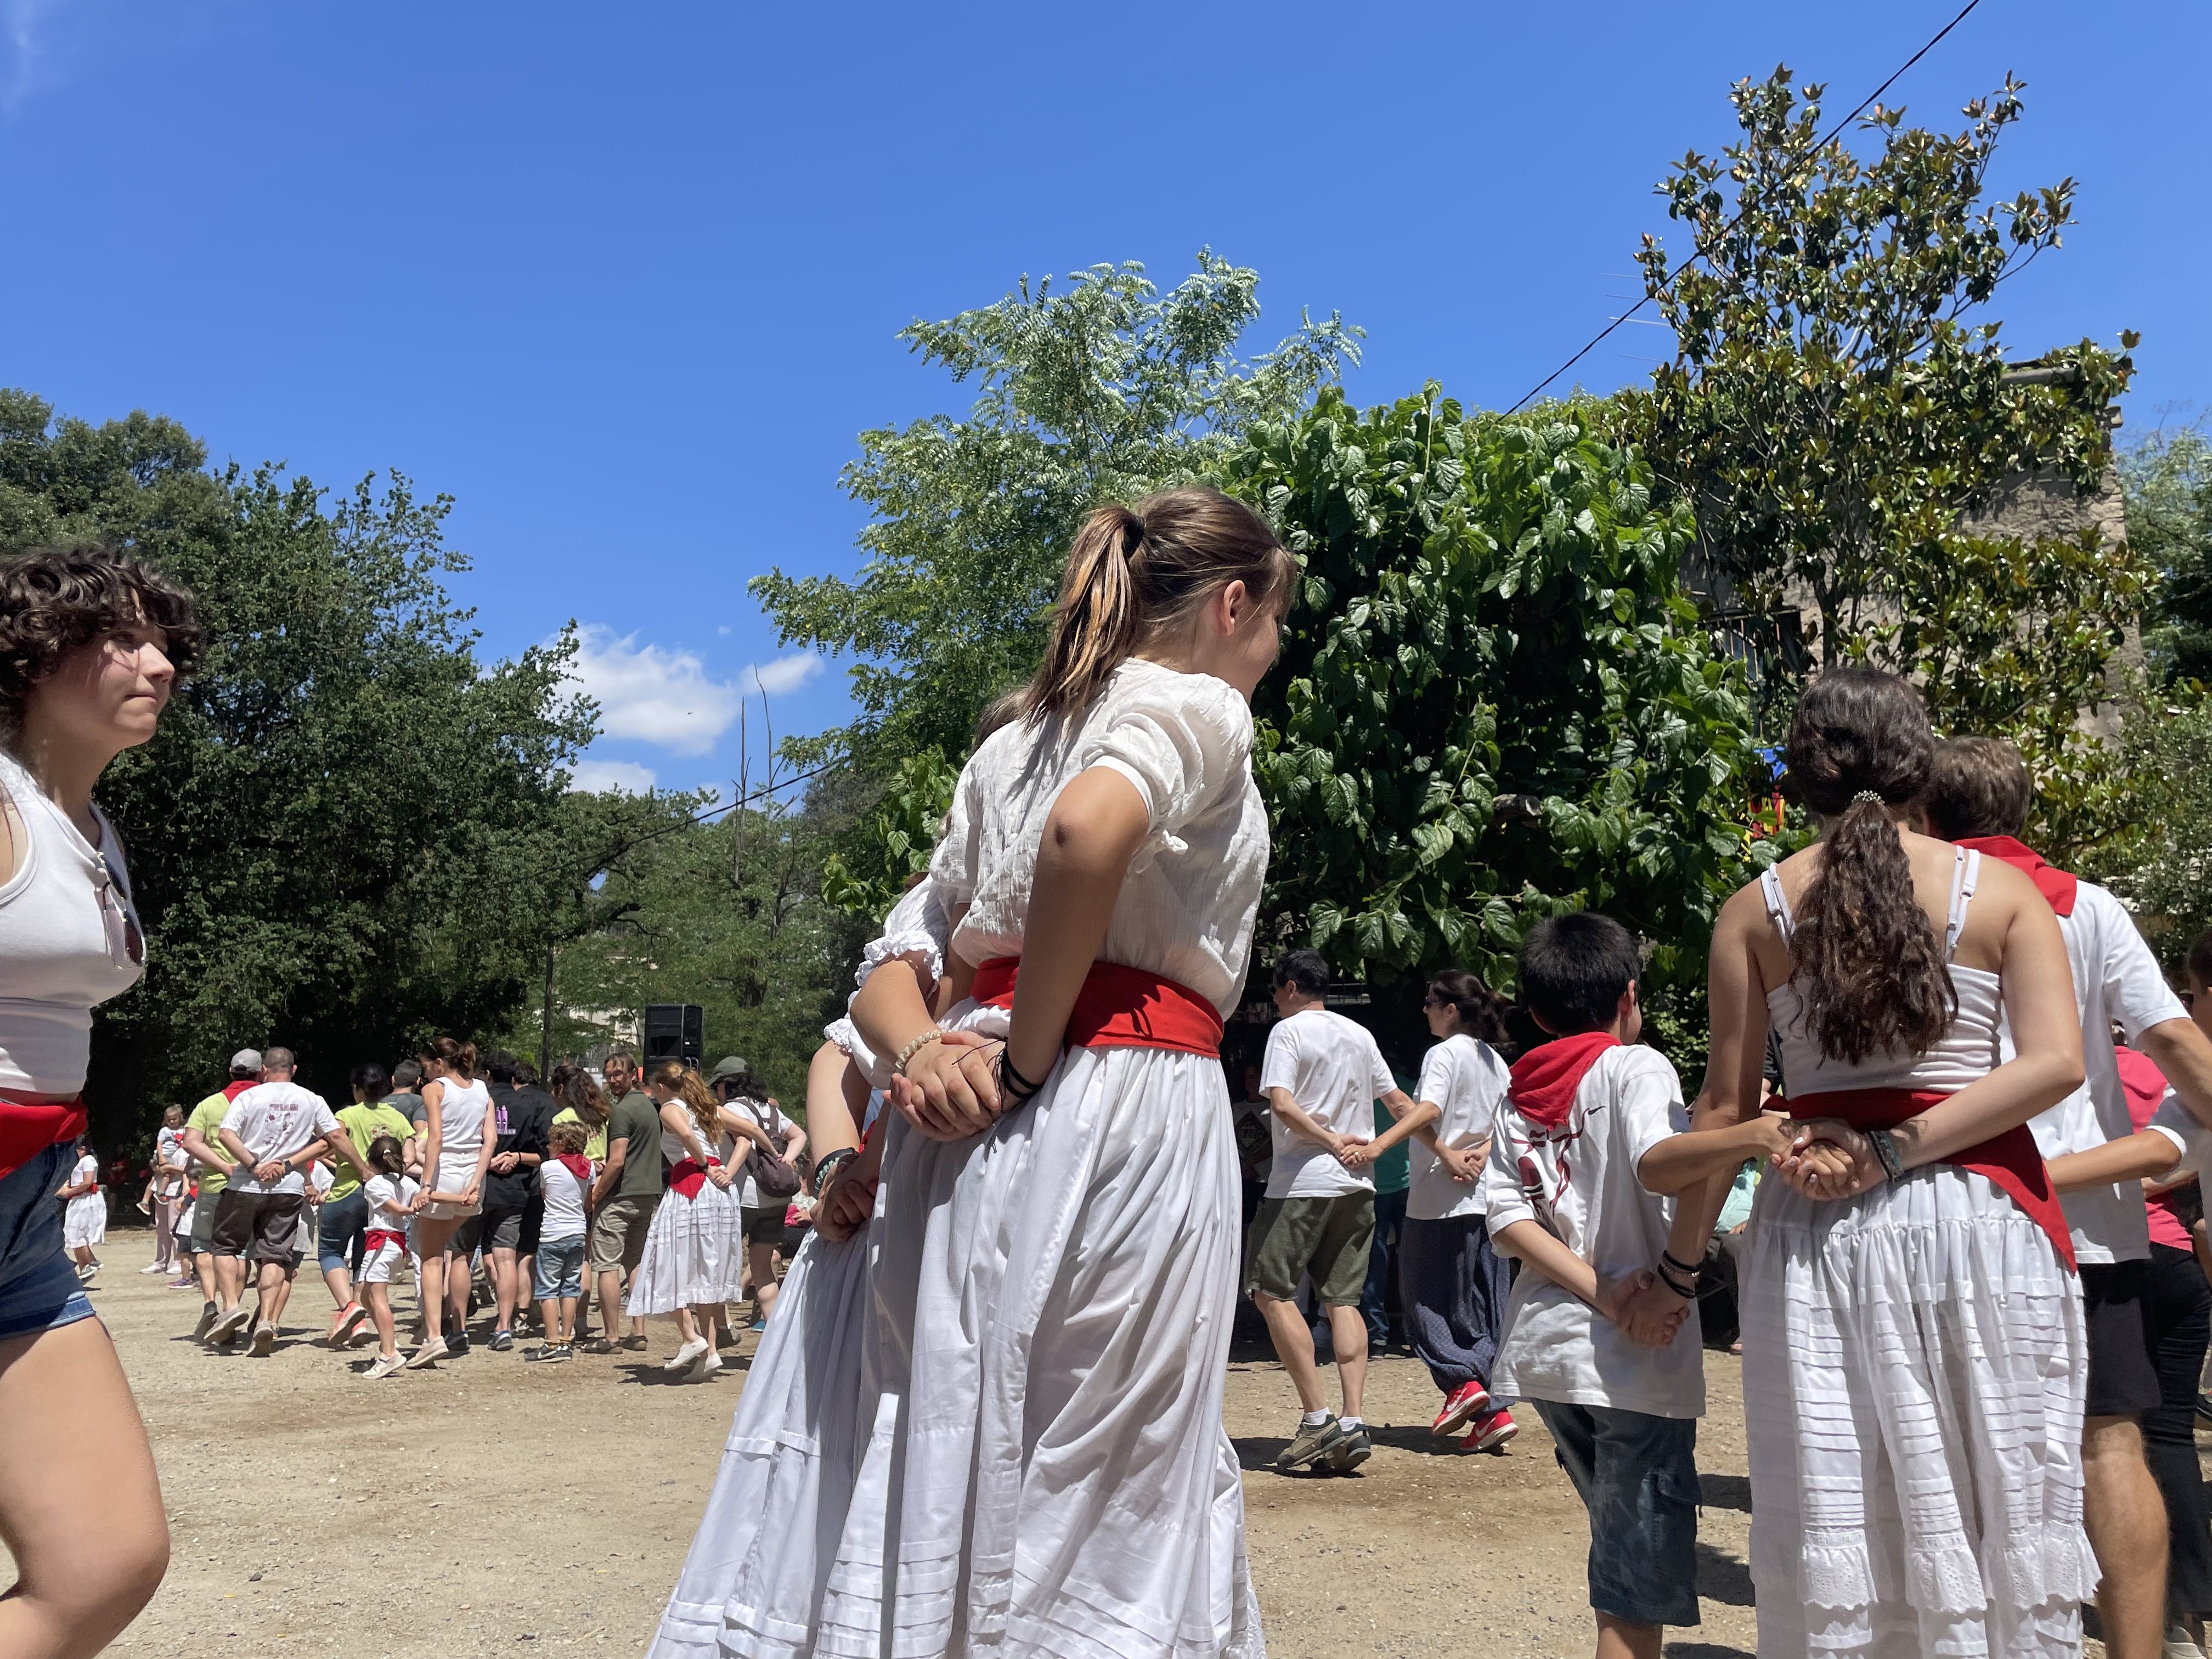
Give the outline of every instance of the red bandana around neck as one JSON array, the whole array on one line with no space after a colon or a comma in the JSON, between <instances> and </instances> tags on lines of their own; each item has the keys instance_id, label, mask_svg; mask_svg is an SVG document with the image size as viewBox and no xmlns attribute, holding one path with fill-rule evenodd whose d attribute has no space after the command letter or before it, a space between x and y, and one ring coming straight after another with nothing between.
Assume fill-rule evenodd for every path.
<instances>
[{"instance_id":1,"label":"red bandana around neck","mask_svg":"<svg viewBox=\"0 0 2212 1659\"><path fill-rule=\"evenodd\" d=\"M2057 915L2063 917L2071 916L2076 902L2079 878L2048 864L2038 853L2012 836L1987 836L1960 839L1954 844L1991 856L2018 868L2029 877Z\"/></svg>"},{"instance_id":2,"label":"red bandana around neck","mask_svg":"<svg viewBox=\"0 0 2212 1659\"><path fill-rule=\"evenodd\" d=\"M580 1182L588 1186L592 1179L592 1164L588 1158L581 1154L569 1153L557 1155L557 1162L568 1170Z\"/></svg>"},{"instance_id":3,"label":"red bandana around neck","mask_svg":"<svg viewBox=\"0 0 2212 1659\"><path fill-rule=\"evenodd\" d=\"M1556 1129L1566 1121L1583 1077L1607 1050L1623 1045L1607 1031L1591 1031L1554 1039L1524 1053L1510 1068L1509 1102L1518 1111L1547 1129Z\"/></svg>"}]
</instances>

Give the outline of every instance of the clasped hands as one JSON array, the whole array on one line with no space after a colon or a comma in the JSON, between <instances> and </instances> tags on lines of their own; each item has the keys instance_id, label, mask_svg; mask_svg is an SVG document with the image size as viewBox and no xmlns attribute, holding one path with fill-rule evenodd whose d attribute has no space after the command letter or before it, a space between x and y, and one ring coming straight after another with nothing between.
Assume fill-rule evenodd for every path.
<instances>
[{"instance_id":1,"label":"clasped hands","mask_svg":"<svg viewBox=\"0 0 2212 1659\"><path fill-rule=\"evenodd\" d=\"M996 1068L1003 1039L971 1031L951 1030L924 1044L908 1059L905 1073L891 1076L887 1094L891 1105L924 1138L942 1142L963 1141L981 1133L996 1121L1001 1109Z\"/></svg>"}]
</instances>

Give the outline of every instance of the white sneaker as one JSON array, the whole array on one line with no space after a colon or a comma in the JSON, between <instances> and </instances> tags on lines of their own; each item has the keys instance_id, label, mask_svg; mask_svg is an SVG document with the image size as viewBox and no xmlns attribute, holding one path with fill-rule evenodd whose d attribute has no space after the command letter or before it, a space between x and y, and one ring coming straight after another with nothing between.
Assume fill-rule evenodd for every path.
<instances>
[{"instance_id":1,"label":"white sneaker","mask_svg":"<svg viewBox=\"0 0 2212 1659\"><path fill-rule=\"evenodd\" d=\"M424 1367L447 1356L447 1347L444 1339L441 1337L423 1343L414 1351L404 1362L406 1368L414 1369Z\"/></svg>"},{"instance_id":2,"label":"white sneaker","mask_svg":"<svg viewBox=\"0 0 2212 1659\"><path fill-rule=\"evenodd\" d=\"M266 1358L272 1352L276 1338L276 1329L267 1322L256 1322L250 1340L251 1352L256 1357Z\"/></svg>"},{"instance_id":3,"label":"white sneaker","mask_svg":"<svg viewBox=\"0 0 2212 1659\"><path fill-rule=\"evenodd\" d=\"M208 1340L221 1344L228 1343L248 1323L252 1316L248 1310L241 1304L220 1315L210 1329Z\"/></svg>"},{"instance_id":4,"label":"white sneaker","mask_svg":"<svg viewBox=\"0 0 2212 1659\"><path fill-rule=\"evenodd\" d=\"M2190 1638L2185 1626L2173 1623L2168 1626L2165 1634L2163 1650L2164 1659L2206 1659L2203 1650Z\"/></svg>"},{"instance_id":5,"label":"white sneaker","mask_svg":"<svg viewBox=\"0 0 2212 1659\"><path fill-rule=\"evenodd\" d=\"M142 1267L138 1271L142 1275L171 1272L169 1265L156 1262Z\"/></svg>"},{"instance_id":6,"label":"white sneaker","mask_svg":"<svg viewBox=\"0 0 2212 1659\"><path fill-rule=\"evenodd\" d=\"M672 1358L661 1367L665 1373L678 1374L690 1370L703 1353L712 1352L704 1339L695 1338L682 1345Z\"/></svg>"},{"instance_id":7,"label":"white sneaker","mask_svg":"<svg viewBox=\"0 0 2212 1659\"><path fill-rule=\"evenodd\" d=\"M686 1380L691 1382L705 1382L710 1379L723 1368L724 1364L718 1352L709 1346L693 1366Z\"/></svg>"},{"instance_id":8,"label":"white sneaker","mask_svg":"<svg viewBox=\"0 0 2212 1659\"><path fill-rule=\"evenodd\" d=\"M388 1357L380 1355L369 1366L364 1375L373 1380L388 1377L405 1369L408 1362L396 1353Z\"/></svg>"}]
</instances>

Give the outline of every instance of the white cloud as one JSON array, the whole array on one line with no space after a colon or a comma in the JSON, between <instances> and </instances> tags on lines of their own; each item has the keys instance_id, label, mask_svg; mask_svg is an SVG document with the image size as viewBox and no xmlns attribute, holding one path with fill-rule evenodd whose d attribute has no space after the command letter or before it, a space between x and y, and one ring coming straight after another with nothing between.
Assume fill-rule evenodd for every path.
<instances>
[{"instance_id":1,"label":"white cloud","mask_svg":"<svg viewBox=\"0 0 2212 1659\"><path fill-rule=\"evenodd\" d=\"M576 764L571 781L572 791L597 793L612 790L638 795L655 787L656 775L652 769L636 763L585 757Z\"/></svg>"},{"instance_id":2,"label":"white cloud","mask_svg":"<svg viewBox=\"0 0 2212 1659\"><path fill-rule=\"evenodd\" d=\"M719 625L716 631L718 635L725 637L730 635L732 630L729 625Z\"/></svg>"},{"instance_id":3,"label":"white cloud","mask_svg":"<svg viewBox=\"0 0 2212 1659\"><path fill-rule=\"evenodd\" d=\"M750 665L746 671L754 689L764 694L780 694L798 689L821 671L823 659L817 653L801 653L781 658L767 664Z\"/></svg>"},{"instance_id":4,"label":"white cloud","mask_svg":"<svg viewBox=\"0 0 2212 1659\"><path fill-rule=\"evenodd\" d=\"M709 679L700 657L652 643L638 646L636 634L617 636L604 624L581 625L570 674L578 689L598 702L602 735L645 741L681 755L702 755L709 751L739 714L742 696L737 684Z\"/></svg>"}]
</instances>

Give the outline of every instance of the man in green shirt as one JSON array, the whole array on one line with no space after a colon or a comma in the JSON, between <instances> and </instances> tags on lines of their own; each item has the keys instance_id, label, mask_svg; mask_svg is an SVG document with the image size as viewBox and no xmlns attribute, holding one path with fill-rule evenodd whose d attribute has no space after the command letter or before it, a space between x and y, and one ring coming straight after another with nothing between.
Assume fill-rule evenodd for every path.
<instances>
[{"instance_id":1,"label":"man in green shirt","mask_svg":"<svg viewBox=\"0 0 2212 1659\"><path fill-rule=\"evenodd\" d=\"M226 1086L198 1103L187 1120L181 1144L197 1167L199 1193L194 1206L190 1246L194 1256L194 1273L204 1296L204 1309L194 1334L197 1340L204 1339L219 1314L212 1235L219 1199L234 1164L216 1137L233 1099L262 1080L263 1063L259 1051L246 1048L232 1055Z\"/></svg>"},{"instance_id":2,"label":"man in green shirt","mask_svg":"<svg viewBox=\"0 0 2212 1659\"><path fill-rule=\"evenodd\" d=\"M345 1344L367 1321L367 1312L356 1297L351 1276L352 1264L366 1235L369 1219L368 1199L358 1171L326 1151L322 1160L333 1168L333 1182L321 1206L318 1229L318 1251L322 1273L337 1310L325 1340L334 1349ZM377 1138L388 1136L399 1140L409 1162L414 1161L416 1127L401 1109L384 1099L392 1081L382 1066L371 1060L355 1066L349 1079L355 1103L334 1113L363 1155Z\"/></svg>"},{"instance_id":3,"label":"man in green shirt","mask_svg":"<svg viewBox=\"0 0 2212 1659\"><path fill-rule=\"evenodd\" d=\"M590 1351L611 1352L623 1276L635 1271L665 1185L659 1109L638 1087L642 1074L634 1056L619 1049L609 1056L603 1069L609 1094L616 1098L607 1128L607 1160L594 1184L589 1267L596 1275L603 1334ZM621 1346L641 1351L647 1346L642 1320L633 1317Z\"/></svg>"}]
</instances>

